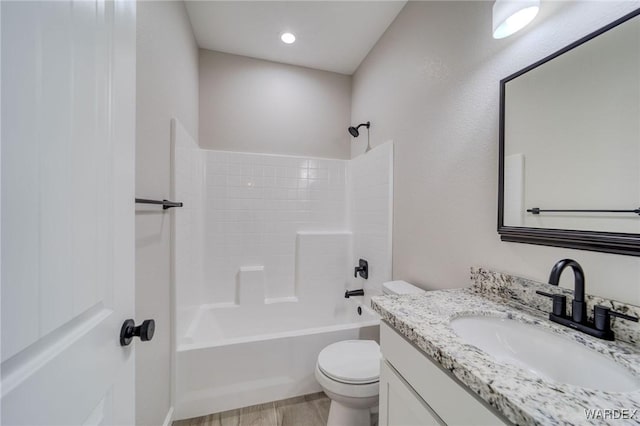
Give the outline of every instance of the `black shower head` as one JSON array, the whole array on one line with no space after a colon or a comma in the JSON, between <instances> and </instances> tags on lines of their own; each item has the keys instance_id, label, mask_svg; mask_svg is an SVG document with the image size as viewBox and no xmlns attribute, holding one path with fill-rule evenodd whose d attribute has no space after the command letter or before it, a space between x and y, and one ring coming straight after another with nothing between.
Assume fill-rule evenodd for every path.
<instances>
[{"instance_id":1,"label":"black shower head","mask_svg":"<svg viewBox=\"0 0 640 426\"><path fill-rule=\"evenodd\" d=\"M358 129L363 126L364 126L368 129L370 126L370 122L368 121L369 122L359 124L356 128L352 126L348 128L349 133L354 137L358 137L359 136L359 132Z\"/></svg>"}]
</instances>

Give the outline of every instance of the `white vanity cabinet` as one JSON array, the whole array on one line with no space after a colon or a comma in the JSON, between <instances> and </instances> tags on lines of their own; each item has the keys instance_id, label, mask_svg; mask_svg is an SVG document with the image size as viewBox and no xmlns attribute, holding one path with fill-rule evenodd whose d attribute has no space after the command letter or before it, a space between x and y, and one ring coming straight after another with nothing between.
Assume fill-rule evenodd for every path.
<instances>
[{"instance_id":1,"label":"white vanity cabinet","mask_svg":"<svg viewBox=\"0 0 640 426\"><path fill-rule=\"evenodd\" d=\"M475 397L462 385L386 323L382 321L380 332L381 351L383 359L381 362L379 426L471 425L489 425L493 426L510 424L492 409Z\"/></svg>"}]
</instances>

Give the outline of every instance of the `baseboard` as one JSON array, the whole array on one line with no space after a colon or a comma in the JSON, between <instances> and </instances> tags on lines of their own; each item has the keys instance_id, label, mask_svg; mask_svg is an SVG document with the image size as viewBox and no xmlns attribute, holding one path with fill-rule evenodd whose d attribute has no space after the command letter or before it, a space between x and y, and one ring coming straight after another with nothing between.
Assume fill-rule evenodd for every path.
<instances>
[{"instance_id":1,"label":"baseboard","mask_svg":"<svg viewBox=\"0 0 640 426\"><path fill-rule=\"evenodd\" d=\"M168 412L163 423L163 426L170 426L172 422L174 412L174 408L172 405L168 411Z\"/></svg>"}]
</instances>

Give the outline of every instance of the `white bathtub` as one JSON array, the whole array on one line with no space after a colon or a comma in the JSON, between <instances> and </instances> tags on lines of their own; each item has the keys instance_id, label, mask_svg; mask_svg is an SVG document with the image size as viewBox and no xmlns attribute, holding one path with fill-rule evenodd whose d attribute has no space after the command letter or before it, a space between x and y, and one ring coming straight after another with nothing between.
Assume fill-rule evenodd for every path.
<instances>
[{"instance_id":1,"label":"white bathtub","mask_svg":"<svg viewBox=\"0 0 640 426\"><path fill-rule=\"evenodd\" d=\"M314 369L318 354L328 344L347 339L378 339L379 329L379 317L367 307L360 304L362 300L339 298L328 309L326 304L277 303L254 306L236 306L228 307L200 306L191 315L193 319L183 335L178 340L176 359L175 420L183 419L321 391L314 377ZM360 316L357 311L358 306L363 309Z\"/></svg>"}]
</instances>

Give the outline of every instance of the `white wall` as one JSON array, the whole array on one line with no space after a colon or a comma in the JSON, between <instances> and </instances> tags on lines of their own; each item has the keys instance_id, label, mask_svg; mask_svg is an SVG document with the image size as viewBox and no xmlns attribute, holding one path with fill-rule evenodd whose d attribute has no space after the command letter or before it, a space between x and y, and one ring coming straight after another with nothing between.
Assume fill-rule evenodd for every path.
<instances>
[{"instance_id":1,"label":"white wall","mask_svg":"<svg viewBox=\"0 0 640 426\"><path fill-rule=\"evenodd\" d=\"M258 303L301 300L312 291L314 303L326 296L333 305L335 297L341 298L343 289L365 288L366 297L381 293L381 284L391 279L391 245L393 146L391 142L378 146L367 154L350 161L204 150L198 148L177 123L173 166L175 198L185 201L188 205L174 213L175 266L178 339L184 334L198 307L208 304L227 306L237 304L243 305L244 280L253 277L261 283L251 291L251 298ZM369 261L369 279L353 278L353 269L360 257Z\"/></svg>"},{"instance_id":2,"label":"white wall","mask_svg":"<svg viewBox=\"0 0 640 426\"><path fill-rule=\"evenodd\" d=\"M343 231L347 228L346 187L346 161L213 151L204 150L206 174L204 210L204 268L203 293L200 303L236 303L238 274L241 267L264 266L264 294L261 299L277 299L297 296L295 286L297 231Z\"/></svg>"},{"instance_id":3,"label":"white wall","mask_svg":"<svg viewBox=\"0 0 640 426\"><path fill-rule=\"evenodd\" d=\"M367 260L369 269L367 280L359 276L351 279L350 289L364 288L367 306L371 296L381 294L383 283L392 279L392 243L393 193L393 143L389 142L376 147L364 155L360 155L349 162L349 186L348 195L350 207L350 228L353 233L352 265L357 265L360 258Z\"/></svg>"},{"instance_id":4,"label":"white wall","mask_svg":"<svg viewBox=\"0 0 640 426\"><path fill-rule=\"evenodd\" d=\"M172 156L171 160L172 168L172 199L183 203L183 207L172 211L172 251L173 278L175 283L173 294L175 298L176 318L181 317L181 307L196 305L202 303L202 281L203 243L204 239L203 222L204 154L196 142L177 119L172 119ZM175 336L182 336L185 331L182 327L186 321L176 321Z\"/></svg>"},{"instance_id":5,"label":"white wall","mask_svg":"<svg viewBox=\"0 0 640 426\"><path fill-rule=\"evenodd\" d=\"M137 54L137 138L136 161L136 196L144 198L170 199L170 120L176 116L192 136L198 137L198 52L183 2L138 2ZM156 332L153 340L142 344L137 342L136 400L137 404L136 425L161 425L171 405L171 378L170 251L170 214L157 207L146 207L138 205L136 216L136 322L153 317L156 321Z\"/></svg>"},{"instance_id":6,"label":"white wall","mask_svg":"<svg viewBox=\"0 0 640 426\"><path fill-rule=\"evenodd\" d=\"M502 242L496 231L499 80L638 7L638 2L611 1L605 2L543 2L540 14L528 28L507 39L493 40L491 36L491 11L493 2L409 2L355 73L353 81L352 122L371 120L372 146L391 139L395 142L394 259L394 278L415 282L425 288L461 287L469 284L469 266L478 265L545 281L554 262L564 257L576 258L585 268L587 292L640 305L640 259L633 257ZM367 140L358 140L351 145L353 158L363 152ZM570 273L567 273L562 285L569 286Z\"/></svg>"},{"instance_id":7,"label":"white wall","mask_svg":"<svg viewBox=\"0 0 640 426\"><path fill-rule=\"evenodd\" d=\"M201 147L222 150L311 156L349 159L350 139L347 130L349 125L351 90L351 76L200 49L200 127L199 142Z\"/></svg>"}]
</instances>

